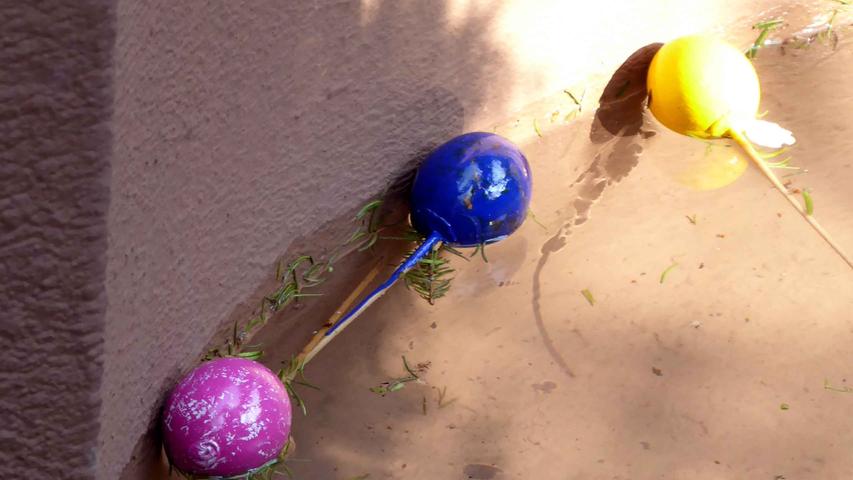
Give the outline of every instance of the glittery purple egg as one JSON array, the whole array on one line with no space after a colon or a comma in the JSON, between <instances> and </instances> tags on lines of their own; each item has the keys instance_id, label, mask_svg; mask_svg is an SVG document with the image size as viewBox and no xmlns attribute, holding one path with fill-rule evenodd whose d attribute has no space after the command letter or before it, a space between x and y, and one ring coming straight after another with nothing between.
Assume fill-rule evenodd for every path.
<instances>
[{"instance_id":1,"label":"glittery purple egg","mask_svg":"<svg viewBox=\"0 0 853 480\"><path fill-rule=\"evenodd\" d=\"M182 379L169 395L163 410L162 427L166 452L173 465L185 473L206 476L229 476L240 475L264 465L277 458L288 440L291 424L291 404L284 386L274 373L257 362L238 358L224 358L203 363Z\"/></svg>"}]
</instances>

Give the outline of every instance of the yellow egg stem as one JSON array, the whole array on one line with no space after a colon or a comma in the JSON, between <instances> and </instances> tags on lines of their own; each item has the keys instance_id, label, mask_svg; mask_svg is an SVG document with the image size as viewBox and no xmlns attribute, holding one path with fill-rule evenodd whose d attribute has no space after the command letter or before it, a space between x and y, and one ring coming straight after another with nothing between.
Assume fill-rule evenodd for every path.
<instances>
[{"instance_id":1,"label":"yellow egg stem","mask_svg":"<svg viewBox=\"0 0 853 480\"><path fill-rule=\"evenodd\" d=\"M853 270L853 262L850 258L823 228L812 215L810 215L802 205L790 195L779 179L762 158L760 154L746 138L743 133L734 129L730 129L727 135L740 145L760 170L770 181L774 186L815 230Z\"/></svg>"}]
</instances>

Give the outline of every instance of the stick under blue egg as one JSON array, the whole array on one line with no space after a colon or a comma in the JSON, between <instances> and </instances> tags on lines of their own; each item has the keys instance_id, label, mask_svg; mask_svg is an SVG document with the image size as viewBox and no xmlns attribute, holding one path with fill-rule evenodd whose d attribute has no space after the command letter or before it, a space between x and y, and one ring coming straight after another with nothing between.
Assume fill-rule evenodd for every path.
<instances>
[{"instance_id":1,"label":"stick under blue egg","mask_svg":"<svg viewBox=\"0 0 853 480\"><path fill-rule=\"evenodd\" d=\"M532 184L529 165L520 149L503 137L491 133L473 132L458 136L436 148L418 168L413 184L410 202L412 225L426 240L381 284L344 315L338 317L370 283L378 271L378 264L346 300L338 311L314 336L296 359L303 367L336 336L393 286L405 273L416 266L418 262L443 243L462 248L494 243L507 237L520 227L526 218L532 191Z\"/></svg>"}]
</instances>

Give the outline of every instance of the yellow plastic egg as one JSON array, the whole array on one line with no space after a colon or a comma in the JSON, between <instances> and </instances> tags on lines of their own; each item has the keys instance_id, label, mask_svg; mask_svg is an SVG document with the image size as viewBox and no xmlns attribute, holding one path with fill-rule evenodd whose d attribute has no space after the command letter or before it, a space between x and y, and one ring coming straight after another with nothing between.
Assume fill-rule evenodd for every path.
<instances>
[{"instance_id":1,"label":"yellow plastic egg","mask_svg":"<svg viewBox=\"0 0 853 480\"><path fill-rule=\"evenodd\" d=\"M758 112L760 97L760 85L755 69L743 53L733 46L716 38L700 35L692 35L677 39L665 44L655 55L648 70L647 84L650 110L663 125L679 133L700 138L718 138L729 135L733 122L754 120Z\"/></svg>"}]
</instances>

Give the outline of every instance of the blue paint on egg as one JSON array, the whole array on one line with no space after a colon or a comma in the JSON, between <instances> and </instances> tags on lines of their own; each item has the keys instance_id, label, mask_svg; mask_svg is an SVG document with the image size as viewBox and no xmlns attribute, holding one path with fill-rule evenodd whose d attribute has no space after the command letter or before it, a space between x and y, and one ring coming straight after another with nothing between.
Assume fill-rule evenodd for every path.
<instances>
[{"instance_id":1,"label":"blue paint on egg","mask_svg":"<svg viewBox=\"0 0 853 480\"><path fill-rule=\"evenodd\" d=\"M434 150L424 161L416 173L411 196L411 218L413 226L425 237L437 232L447 243L463 247L499 241L514 232L525 220L531 197L532 183L528 162L518 147L499 135L481 132L473 132L457 136Z\"/></svg>"}]
</instances>

